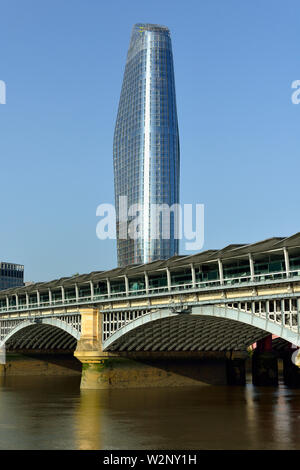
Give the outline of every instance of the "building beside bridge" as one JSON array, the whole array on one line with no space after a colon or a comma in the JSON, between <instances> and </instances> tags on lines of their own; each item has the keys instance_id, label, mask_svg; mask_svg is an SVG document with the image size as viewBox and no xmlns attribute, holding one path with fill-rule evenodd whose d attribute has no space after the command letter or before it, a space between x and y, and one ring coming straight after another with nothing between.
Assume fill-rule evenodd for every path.
<instances>
[{"instance_id":1,"label":"building beside bridge","mask_svg":"<svg viewBox=\"0 0 300 470\"><path fill-rule=\"evenodd\" d=\"M24 266L22 265L5 262L0 262L0 290L2 290L10 288L19 287L24 285Z\"/></svg>"}]
</instances>

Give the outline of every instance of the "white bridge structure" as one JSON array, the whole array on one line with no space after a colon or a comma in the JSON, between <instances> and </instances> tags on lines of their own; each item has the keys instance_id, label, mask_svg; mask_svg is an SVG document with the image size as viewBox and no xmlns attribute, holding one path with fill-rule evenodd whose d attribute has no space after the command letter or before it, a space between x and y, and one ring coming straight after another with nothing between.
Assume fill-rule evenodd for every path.
<instances>
[{"instance_id":1,"label":"white bridge structure","mask_svg":"<svg viewBox=\"0 0 300 470\"><path fill-rule=\"evenodd\" d=\"M179 256L146 264L96 272L0 291L0 348L23 351L42 350L74 351L78 342L85 340L86 348L99 349L99 354L138 351L228 351L241 350L272 333L300 348L300 232L288 238L273 238L252 244L230 245L220 250L210 250L189 256Z\"/></svg>"}]
</instances>

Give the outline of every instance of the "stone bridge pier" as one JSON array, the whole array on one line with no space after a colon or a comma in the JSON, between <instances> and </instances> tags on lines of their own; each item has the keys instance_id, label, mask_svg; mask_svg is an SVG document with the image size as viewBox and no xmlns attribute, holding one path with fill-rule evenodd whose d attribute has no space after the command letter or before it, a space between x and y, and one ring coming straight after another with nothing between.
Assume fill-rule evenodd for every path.
<instances>
[{"instance_id":1,"label":"stone bridge pier","mask_svg":"<svg viewBox=\"0 0 300 470\"><path fill-rule=\"evenodd\" d=\"M81 389L90 389L156 387L210 384L222 384L229 383L241 385L245 383L245 360L248 354L244 351L231 353L220 351L164 351L129 350L107 351L103 350L103 314L97 308L81 310L81 336L74 354L77 359L82 363Z\"/></svg>"},{"instance_id":2,"label":"stone bridge pier","mask_svg":"<svg viewBox=\"0 0 300 470\"><path fill-rule=\"evenodd\" d=\"M129 388L168 386L197 386L206 384L225 385L244 385L246 381L246 364L252 364L246 347L258 341L260 363L254 354L253 363L254 382L258 385L275 385L277 381L277 359L275 354L270 351L270 334L264 330L236 321L223 318L215 318L203 315L180 314L168 311L145 312L136 315L136 319L126 323L125 316L113 314L105 318L106 314L95 308L81 309L81 334L74 355L82 364L81 389ZM111 322L117 323L114 331ZM123 326L118 325L118 321L123 321ZM263 361L264 354L268 359ZM113 330L107 333L107 329Z\"/></svg>"},{"instance_id":3,"label":"stone bridge pier","mask_svg":"<svg viewBox=\"0 0 300 470\"><path fill-rule=\"evenodd\" d=\"M76 348L74 355L82 364L82 368L81 389L97 389L108 388L110 385L109 375L106 371L108 370L107 363L110 354L103 351L102 336L102 323L101 314L97 308L88 308L86 309L81 309L81 336Z\"/></svg>"}]
</instances>

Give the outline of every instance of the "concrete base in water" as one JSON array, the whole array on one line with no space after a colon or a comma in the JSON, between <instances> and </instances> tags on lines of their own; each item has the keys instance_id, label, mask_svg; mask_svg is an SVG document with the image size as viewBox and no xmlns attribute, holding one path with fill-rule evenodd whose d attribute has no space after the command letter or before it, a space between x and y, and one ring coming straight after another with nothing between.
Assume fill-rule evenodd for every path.
<instances>
[{"instance_id":1,"label":"concrete base in water","mask_svg":"<svg viewBox=\"0 0 300 470\"><path fill-rule=\"evenodd\" d=\"M225 353L220 353L216 352L212 353L190 352L166 353L162 352L160 353L133 353L121 354L117 356L106 356L97 361L83 363L82 371L81 388L86 389L127 388L158 387L195 386L210 384L221 385L228 384L228 360ZM244 375L237 363L235 370L231 370L231 377L235 376L237 369L239 378Z\"/></svg>"},{"instance_id":2,"label":"concrete base in water","mask_svg":"<svg viewBox=\"0 0 300 470\"><path fill-rule=\"evenodd\" d=\"M66 375L70 376L79 375L81 374L81 364L72 354L68 355L50 355L45 354L41 355L37 355L9 354L8 352L6 359L6 364L0 364L0 376L27 376L55 376Z\"/></svg>"},{"instance_id":3,"label":"concrete base in water","mask_svg":"<svg viewBox=\"0 0 300 470\"><path fill-rule=\"evenodd\" d=\"M101 357L85 360L82 365L73 355L51 354L33 354L28 355L16 353L7 355L7 363L0 366L0 376L77 376L81 375L81 389L87 389L168 387L187 386L198 386L210 384L221 385L229 384L236 385L244 385L245 379L245 353L237 353L231 354L223 352L142 352L140 353L122 353L118 354L102 353Z\"/></svg>"}]
</instances>

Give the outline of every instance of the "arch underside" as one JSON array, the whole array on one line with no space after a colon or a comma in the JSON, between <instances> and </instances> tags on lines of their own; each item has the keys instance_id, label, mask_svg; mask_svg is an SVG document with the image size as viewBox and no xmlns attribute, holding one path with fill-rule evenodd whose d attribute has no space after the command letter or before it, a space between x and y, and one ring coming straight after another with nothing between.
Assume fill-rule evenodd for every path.
<instances>
[{"instance_id":1,"label":"arch underside","mask_svg":"<svg viewBox=\"0 0 300 470\"><path fill-rule=\"evenodd\" d=\"M75 350L77 342L77 339L68 332L58 327L47 324L41 323L39 324L33 324L19 329L6 340L5 345L7 351L18 350Z\"/></svg>"},{"instance_id":2,"label":"arch underside","mask_svg":"<svg viewBox=\"0 0 300 470\"><path fill-rule=\"evenodd\" d=\"M256 341L265 337L270 333L254 326L230 319L196 315L173 315L168 317L148 322L137 327L116 338L117 339L105 347L104 342L104 350L109 351L208 351L219 351L244 350Z\"/></svg>"}]
</instances>

